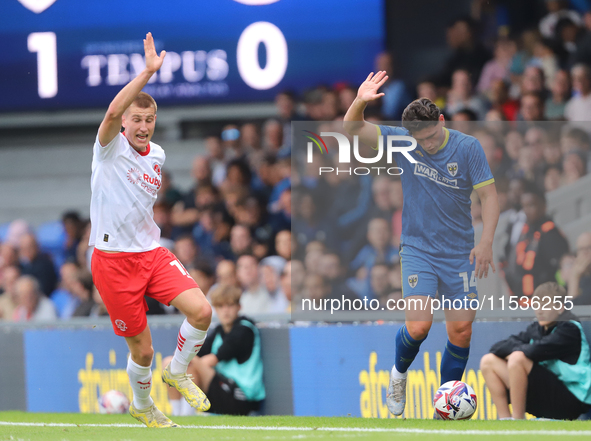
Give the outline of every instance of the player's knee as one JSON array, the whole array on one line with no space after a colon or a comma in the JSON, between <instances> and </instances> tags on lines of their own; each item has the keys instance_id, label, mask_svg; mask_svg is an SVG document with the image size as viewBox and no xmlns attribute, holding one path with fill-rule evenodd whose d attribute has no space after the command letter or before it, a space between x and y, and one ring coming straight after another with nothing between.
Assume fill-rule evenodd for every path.
<instances>
[{"instance_id":1,"label":"player's knee","mask_svg":"<svg viewBox=\"0 0 591 441\"><path fill-rule=\"evenodd\" d=\"M455 327L450 333L449 338L451 343L457 346L464 347L468 347L471 341L472 329L471 323Z\"/></svg>"},{"instance_id":2,"label":"player's knee","mask_svg":"<svg viewBox=\"0 0 591 441\"><path fill-rule=\"evenodd\" d=\"M193 307L187 316L188 321L194 326L199 324L199 327L209 327L211 322L212 314L212 309L208 301L204 298L202 302L200 302Z\"/></svg>"},{"instance_id":3,"label":"player's knee","mask_svg":"<svg viewBox=\"0 0 591 441\"><path fill-rule=\"evenodd\" d=\"M431 322L415 322L413 323L407 323L406 326L408 332L411 337L416 340L421 340L425 338L428 334L431 326Z\"/></svg>"},{"instance_id":4,"label":"player's knee","mask_svg":"<svg viewBox=\"0 0 591 441\"><path fill-rule=\"evenodd\" d=\"M134 361L141 366L150 366L153 359L154 351L151 345L147 347L138 348L133 355Z\"/></svg>"},{"instance_id":5,"label":"player's knee","mask_svg":"<svg viewBox=\"0 0 591 441\"><path fill-rule=\"evenodd\" d=\"M523 352L519 351L515 351L509 355L507 360L508 368L508 369L512 369L514 368L523 366L526 362L527 358Z\"/></svg>"}]
</instances>

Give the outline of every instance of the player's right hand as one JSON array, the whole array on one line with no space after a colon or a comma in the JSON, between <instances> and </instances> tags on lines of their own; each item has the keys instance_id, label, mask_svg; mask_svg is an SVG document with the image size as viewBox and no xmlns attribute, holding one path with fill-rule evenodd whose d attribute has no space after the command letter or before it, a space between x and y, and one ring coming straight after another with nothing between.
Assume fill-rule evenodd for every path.
<instances>
[{"instance_id":1,"label":"player's right hand","mask_svg":"<svg viewBox=\"0 0 591 441\"><path fill-rule=\"evenodd\" d=\"M371 72L365 81L361 85L358 90L357 98L362 101L367 102L372 101L384 96L384 93L376 93L379 89L389 78L385 71L380 71L375 74Z\"/></svg>"},{"instance_id":2,"label":"player's right hand","mask_svg":"<svg viewBox=\"0 0 591 441\"><path fill-rule=\"evenodd\" d=\"M167 51L162 50L159 57L155 49L154 39L150 31L144 40L143 39L146 62L146 69L153 73L159 70L163 62L165 56Z\"/></svg>"}]
</instances>

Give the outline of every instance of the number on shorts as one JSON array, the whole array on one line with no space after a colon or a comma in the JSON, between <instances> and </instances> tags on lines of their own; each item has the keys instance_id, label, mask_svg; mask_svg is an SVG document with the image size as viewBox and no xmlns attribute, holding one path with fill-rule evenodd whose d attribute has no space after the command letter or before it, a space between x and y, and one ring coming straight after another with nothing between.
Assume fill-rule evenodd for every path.
<instances>
[{"instance_id":1,"label":"number on shorts","mask_svg":"<svg viewBox=\"0 0 591 441\"><path fill-rule=\"evenodd\" d=\"M177 267L181 274L186 276L190 278L192 278L188 271L185 268L180 261L176 260L174 260L170 262L170 265L173 266Z\"/></svg>"},{"instance_id":2,"label":"number on shorts","mask_svg":"<svg viewBox=\"0 0 591 441\"><path fill-rule=\"evenodd\" d=\"M466 272L459 273L459 276L463 278L464 288L464 292L468 292L470 287L476 287L477 283L475 277L475 271L473 270L471 274L471 277L469 281L468 278L468 273Z\"/></svg>"}]
</instances>

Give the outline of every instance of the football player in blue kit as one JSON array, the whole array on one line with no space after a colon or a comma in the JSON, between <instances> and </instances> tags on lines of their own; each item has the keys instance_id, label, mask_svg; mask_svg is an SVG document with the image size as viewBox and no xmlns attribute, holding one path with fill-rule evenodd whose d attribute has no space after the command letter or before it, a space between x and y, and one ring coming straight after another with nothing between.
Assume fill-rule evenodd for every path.
<instances>
[{"instance_id":1,"label":"football player in blue kit","mask_svg":"<svg viewBox=\"0 0 591 441\"><path fill-rule=\"evenodd\" d=\"M406 401L406 383L407 371L417 354L431 327L433 315L431 305L436 294L451 301L460 298L463 308L445 308L446 327L448 338L440 366L441 384L454 380L461 380L469 355L472 326L476 310L469 308L469 300L478 298L476 279L488 275L489 266L494 270L492 243L499 215L499 208L493 176L480 143L476 138L445 127L445 120L438 107L428 99L420 98L409 104L402 116L402 127L375 125L364 121L364 110L368 102L385 95L377 92L389 77L383 72L371 73L361 85L356 98L345 115L344 128L352 135L358 135L361 142L372 147L377 146L379 137L390 135L412 136L417 142L416 148L408 153L394 153L397 164L403 171L401 176L403 191L402 229L400 255L402 271L403 296L406 301L405 322L396 335L396 355L386 400L390 412L395 415L403 414ZM477 192L482 205L483 232L480 242L475 246L470 207L472 190ZM409 160L407 154L414 159L414 163Z\"/></svg>"}]
</instances>

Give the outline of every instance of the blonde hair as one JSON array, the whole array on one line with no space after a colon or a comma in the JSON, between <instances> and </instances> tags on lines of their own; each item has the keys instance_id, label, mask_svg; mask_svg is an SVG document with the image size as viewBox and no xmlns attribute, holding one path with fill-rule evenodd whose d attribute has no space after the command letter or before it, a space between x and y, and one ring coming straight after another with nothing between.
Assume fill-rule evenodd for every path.
<instances>
[{"instance_id":1,"label":"blonde hair","mask_svg":"<svg viewBox=\"0 0 591 441\"><path fill-rule=\"evenodd\" d=\"M140 92L134 100L132 104L140 108L146 108L153 107L156 114L157 110L157 106L156 102L152 96L144 92Z\"/></svg>"},{"instance_id":2,"label":"blonde hair","mask_svg":"<svg viewBox=\"0 0 591 441\"><path fill-rule=\"evenodd\" d=\"M562 298L566 296L566 289L555 282L545 282L537 287L533 293L532 297L537 297L541 298L547 296L554 298Z\"/></svg>"},{"instance_id":3,"label":"blonde hair","mask_svg":"<svg viewBox=\"0 0 591 441\"><path fill-rule=\"evenodd\" d=\"M234 305L239 304L242 292L240 288L230 285L219 285L209 292L211 303L214 307L225 305Z\"/></svg>"}]
</instances>

